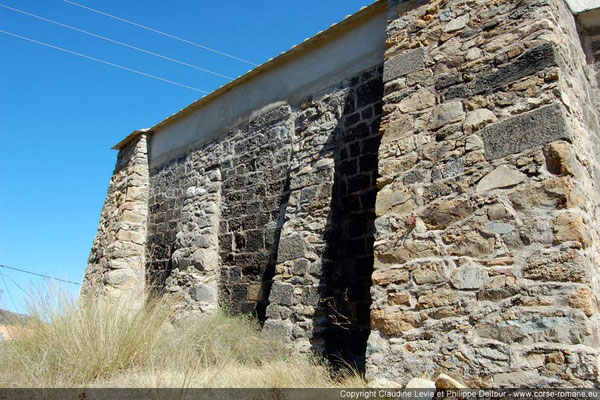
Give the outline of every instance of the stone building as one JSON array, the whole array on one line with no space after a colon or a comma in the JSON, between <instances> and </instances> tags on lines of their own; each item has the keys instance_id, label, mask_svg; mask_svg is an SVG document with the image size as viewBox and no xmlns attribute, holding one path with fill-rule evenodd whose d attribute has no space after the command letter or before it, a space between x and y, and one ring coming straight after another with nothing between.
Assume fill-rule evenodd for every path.
<instances>
[{"instance_id":1,"label":"stone building","mask_svg":"<svg viewBox=\"0 0 600 400\"><path fill-rule=\"evenodd\" d=\"M315 351L342 358L365 370L368 378L387 378L404 384L412 377L444 372L474 386L598 386L600 356L598 299L599 223L598 73L596 59L600 52L600 4L595 0L452 0L406 1L393 0L376 2L187 107L149 129L134 132L114 147L120 150L86 272L84 291L118 297L149 286L160 295L179 294L183 299L176 315L211 311L223 303L233 313L253 313L262 321L264 331L282 333L301 351Z\"/></svg>"}]
</instances>

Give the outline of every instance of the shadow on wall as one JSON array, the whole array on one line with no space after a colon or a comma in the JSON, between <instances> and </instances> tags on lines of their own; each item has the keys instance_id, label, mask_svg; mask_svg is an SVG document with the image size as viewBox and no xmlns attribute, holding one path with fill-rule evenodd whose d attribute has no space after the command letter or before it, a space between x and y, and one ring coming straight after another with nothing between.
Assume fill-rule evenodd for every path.
<instances>
[{"instance_id":1,"label":"shadow on wall","mask_svg":"<svg viewBox=\"0 0 600 400\"><path fill-rule=\"evenodd\" d=\"M378 153L381 137L379 130L382 112L382 96L383 92L382 67L362 74L353 80L353 86L346 98L343 115L331 138L335 148L334 155L335 167L334 184L331 202L331 211L328 217L326 236L326 248L323 258L323 270L320 286L320 310L328 319L323 333L314 332L314 336L323 335L326 354L333 365L339 367L350 366L364 373L366 345L370 332L371 278L374 260L373 251L375 228L375 202L377 190L376 182L378 177Z\"/></svg>"},{"instance_id":2,"label":"shadow on wall","mask_svg":"<svg viewBox=\"0 0 600 400\"><path fill-rule=\"evenodd\" d=\"M208 238L200 231L194 233L194 225L185 225L187 189L198 185L198 180L210 168L217 168L222 178L220 220L218 231L218 248L220 253L219 302L233 314L253 313L260 321L293 327L292 338L302 343L302 349L326 354L334 365L350 365L359 370L364 370L366 344L370 331L370 289L373 260L375 205L382 94L382 66L347 80L325 91L325 95L317 101L308 100L295 110L286 105L267 112L231 130L228 134L185 155L155 168L151 174L149 233L147 244L147 272L149 281L158 293L175 290L190 291L185 268L191 268L193 261L176 266L172 258L179 242L189 235L196 245ZM309 236L311 249L280 260L280 238L301 235Z\"/></svg>"},{"instance_id":3,"label":"shadow on wall","mask_svg":"<svg viewBox=\"0 0 600 400\"><path fill-rule=\"evenodd\" d=\"M268 263L266 268L262 276L262 285L261 283L262 295L261 300L257 303L256 310L257 317L262 325L266 319L266 309L269 303L268 301L272 286L275 274L278 255L279 241L280 241L282 228L285 221L285 210L289 201L290 191L290 170L288 169L286 173L286 178L283 190L282 198L276 225L273 234L273 244Z\"/></svg>"}]
</instances>

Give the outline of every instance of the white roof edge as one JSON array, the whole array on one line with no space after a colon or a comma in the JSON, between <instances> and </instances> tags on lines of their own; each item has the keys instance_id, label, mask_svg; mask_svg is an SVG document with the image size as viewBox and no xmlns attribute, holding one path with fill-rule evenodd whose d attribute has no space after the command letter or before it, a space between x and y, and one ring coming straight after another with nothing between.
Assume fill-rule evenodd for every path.
<instances>
[{"instance_id":1,"label":"white roof edge","mask_svg":"<svg viewBox=\"0 0 600 400\"><path fill-rule=\"evenodd\" d=\"M237 86L238 86L264 72L288 61L298 54L308 50L335 36L337 34L349 28L355 23L363 20L384 10L388 0L375 0L373 4L364 7L354 14L347 16L341 21L322 31L298 44L293 46L288 50L260 65L199 99L156 124L150 128L138 130L134 131L114 146L111 148L118 150L124 146L140 133L153 131L162 127L190 113L195 109Z\"/></svg>"},{"instance_id":2,"label":"white roof edge","mask_svg":"<svg viewBox=\"0 0 600 400\"><path fill-rule=\"evenodd\" d=\"M569 8L574 15L578 15L584 12L589 11L600 8L600 0L565 0Z\"/></svg>"}]
</instances>

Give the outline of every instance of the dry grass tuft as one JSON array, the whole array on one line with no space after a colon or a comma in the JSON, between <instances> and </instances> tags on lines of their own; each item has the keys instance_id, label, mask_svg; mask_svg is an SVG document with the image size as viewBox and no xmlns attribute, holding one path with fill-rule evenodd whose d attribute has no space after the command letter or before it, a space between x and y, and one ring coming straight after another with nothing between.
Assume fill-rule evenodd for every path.
<instances>
[{"instance_id":1,"label":"dry grass tuft","mask_svg":"<svg viewBox=\"0 0 600 400\"><path fill-rule=\"evenodd\" d=\"M172 306L166 299L149 302L141 309L133 309L128 302L88 301L79 303L59 295L58 301L33 303L30 313L32 317L27 323L15 326L15 339L0 344L0 386L33 387L270 387L365 387L365 381L355 373L333 380L326 367L317 361L293 353L278 338L267 338L262 335L255 320L247 317L230 317L220 313L200 317L175 325L170 322Z\"/></svg>"}]
</instances>

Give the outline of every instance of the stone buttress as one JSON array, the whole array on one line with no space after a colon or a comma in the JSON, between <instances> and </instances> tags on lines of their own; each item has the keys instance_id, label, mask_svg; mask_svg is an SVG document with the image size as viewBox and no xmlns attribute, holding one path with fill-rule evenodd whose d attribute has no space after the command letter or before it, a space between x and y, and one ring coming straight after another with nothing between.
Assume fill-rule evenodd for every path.
<instances>
[{"instance_id":1,"label":"stone buttress","mask_svg":"<svg viewBox=\"0 0 600 400\"><path fill-rule=\"evenodd\" d=\"M139 133L127 145L120 149L115 169L110 181L108 192L101 215L97 234L90 254L82 290L82 294L106 294L116 299L127 294L138 298L145 289L145 248L147 232L149 174L148 167L148 149L146 133Z\"/></svg>"},{"instance_id":2,"label":"stone buttress","mask_svg":"<svg viewBox=\"0 0 600 400\"><path fill-rule=\"evenodd\" d=\"M473 386L502 387L597 386L599 360L598 271L598 147L597 82L587 64L573 16L562 0L490 1L391 2L389 10L388 45L384 67L384 115L379 160L375 254L372 294L371 331L367 352L367 377L386 377L404 383L412 377L444 372Z\"/></svg>"}]
</instances>

